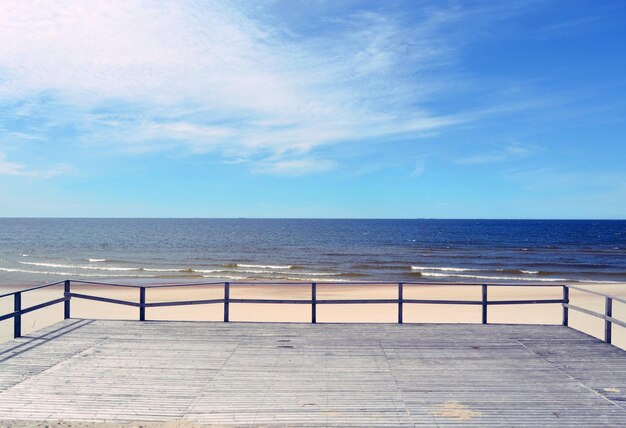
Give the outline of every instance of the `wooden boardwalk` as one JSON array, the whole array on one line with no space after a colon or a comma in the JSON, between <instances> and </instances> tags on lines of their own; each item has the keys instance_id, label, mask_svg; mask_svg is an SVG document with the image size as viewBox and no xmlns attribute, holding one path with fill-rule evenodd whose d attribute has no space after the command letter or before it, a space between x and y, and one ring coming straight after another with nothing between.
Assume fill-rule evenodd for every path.
<instances>
[{"instance_id":1,"label":"wooden boardwalk","mask_svg":"<svg viewBox=\"0 0 626 428\"><path fill-rule=\"evenodd\" d=\"M401 426L493 425L516 426L626 426L626 352L567 327L516 325L277 324L137 321L102 321L70 319L22 338L0 345L0 427L7 420L165 421L182 420L202 424L236 425Z\"/></svg>"}]
</instances>

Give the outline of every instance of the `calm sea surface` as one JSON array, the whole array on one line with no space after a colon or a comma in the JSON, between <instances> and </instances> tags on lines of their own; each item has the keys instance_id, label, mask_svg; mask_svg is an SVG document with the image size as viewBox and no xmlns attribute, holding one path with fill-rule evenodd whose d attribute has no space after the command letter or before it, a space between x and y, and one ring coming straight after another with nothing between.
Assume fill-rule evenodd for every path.
<instances>
[{"instance_id":1,"label":"calm sea surface","mask_svg":"<svg viewBox=\"0 0 626 428\"><path fill-rule=\"evenodd\" d=\"M0 223L0 284L8 285L50 282L67 278L120 281L125 279L137 281L278 279L312 281L391 281L528 282L594 281L609 282L626 282L626 221L398 220L214 219L17 219L1 218Z\"/></svg>"}]
</instances>

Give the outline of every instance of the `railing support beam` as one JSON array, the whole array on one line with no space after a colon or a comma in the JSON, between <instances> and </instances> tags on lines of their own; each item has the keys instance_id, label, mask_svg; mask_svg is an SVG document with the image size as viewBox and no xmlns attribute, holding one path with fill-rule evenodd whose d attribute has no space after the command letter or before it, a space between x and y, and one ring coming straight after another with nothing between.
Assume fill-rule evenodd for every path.
<instances>
[{"instance_id":1,"label":"railing support beam","mask_svg":"<svg viewBox=\"0 0 626 428\"><path fill-rule=\"evenodd\" d=\"M65 280L64 285L64 296L68 298L66 299L69 299L64 302L64 319L69 319L71 316L71 309L70 305L71 293L71 285L70 280Z\"/></svg>"},{"instance_id":2,"label":"railing support beam","mask_svg":"<svg viewBox=\"0 0 626 428\"><path fill-rule=\"evenodd\" d=\"M398 283L398 323L401 324L403 323L403 283Z\"/></svg>"},{"instance_id":3,"label":"railing support beam","mask_svg":"<svg viewBox=\"0 0 626 428\"><path fill-rule=\"evenodd\" d=\"M22 308L21 301L21 292L14 293L14 310L15 314L14 319L14 338L18 338L22 336L21 325L21 320L22 316L21 312Z\"/></svg>"},{"instance_id":4,"label":"railing support beam","mask_svg":"<svg viewBox=\"0 0 626 428\"><path fill-rule=\"evenodd\" d=\"M225 281L224 286L224 322L229 322L229 311L230 291L230 283Z\"/></svg>"},{"instance_id":5,"label":"railing support beam","mask_svg":"<svg viewBox=\"0 0 626 428\"><path fill-rule=\"evenodd\" d=\"M605 319L605 342L611 345L612 341L612 323L610 319ZM605 297L605 316L612 317L612 307L613 299L610 297Z\"/></svg>"},{"instance_id":6,"label":"railing support beam","mask_svg":"<svg viewBox=\"0 0 626 428\"><path fill-rule=\"evenodd\" d=\"M484 284L482 286L482 324L487 324L488 322L487 314L488 306L488 296L487 291L488 293L488 286Z\"/></svg>"},{"instance_id":7,"label":"railing support beam","mask_svg":"<svg viewBox=\"0 0 626 428\"><path fill-rule=\"evenodd\" d=\"M316 314L316 308L317 304L316 301L317 301L316 294L316 283L312 283L311 292L311 298L312 304L311 311L312 309L311 318L313 324L317 323Z\"/></svg>"},{"instance_id":8,"label":"railing support beam","mask_svg":"<svg viewBox=\"0 0 626 428\"><path fill-rule=\"evenodd\" d=\"M141 321L145 321L145 312L146 306L145 308L146 300L146 288L141 286L140 291L140 297L139 316L139 320Z\"/></svg>"},{"instance_id":9,"label":"railing support beam","mask_svg":"<svg viewBox=\"0 0 626 428\"><path fill-rule=\"evenodd\" d=\"M562 325L564 326L568 326L569 320L568 322L569 309L568 307L564 305L563 308L563 316ZM565 304L569 304L569 288L567 285L563 286L563 303Z\"/></svg>"}]
</instances>

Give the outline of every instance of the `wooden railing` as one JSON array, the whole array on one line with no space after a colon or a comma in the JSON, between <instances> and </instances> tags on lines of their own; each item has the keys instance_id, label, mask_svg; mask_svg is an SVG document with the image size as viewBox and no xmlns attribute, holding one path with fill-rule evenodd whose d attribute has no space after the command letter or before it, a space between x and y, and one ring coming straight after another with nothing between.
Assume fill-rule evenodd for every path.
<instances>
[{"instance_id":1,"label":"wooden railing","mask_svg":"<svg viewBox=\"0 0 626 428\"><path fill-rule=\"evenodd\" d=\"M488 307L492 305L560 304L562 308L562 326L569 326L569 309L603 319L605 323L605 333L604 340L610 344L612 340L612 323L626 328L626 322L614 318L612 309L613 301L626 303L625 299L571 285L551 284L504 284L500 283L484 284L471 283L377 282L345 282L341 283L325 282L320 284L342 286L392 285L397 286L397 298L387 299L317 299L317 283L279 282L218 282L145 285L118 284L76 280L65 280L0 295L0 298L14 296L14 311L0 316L0 321L14 318L14 338L22 336L22 315L53 305L64 303L64 319L71 318L71 299L74 298L130 306L138 308L138 320L146 321L146 308L208 304L223 304L223 322L230 322L230 304L246 303L251 304L302 304L311 306L311 323L317 323L317 305L334 304L397 304L397 322L403 324L403 304L479 305L482 309L481 324L488 324ZM405 285L416 286L431 286L436 285L474 287L481 287L481 300L441 300L404 298L404 289ZM150 303L146 301L146 289L162 288L189 287L192 286L214 286L223 287L223 298L215 299L157 302ZM268 299L230 298L230 289L232 285L259 286L310 286L310 299ZM488 300L488 287L539 287L562 288L562 299ZM72 292L72 283L116 287L134 288L139 290L138 302L110 298ZM26 308L22 308L22 294L62 284L64 288L63 297L55 299ZM605 297L605 310L604 314L570 304L569 295L570 289Z\"/></svg>"}]
</instances>

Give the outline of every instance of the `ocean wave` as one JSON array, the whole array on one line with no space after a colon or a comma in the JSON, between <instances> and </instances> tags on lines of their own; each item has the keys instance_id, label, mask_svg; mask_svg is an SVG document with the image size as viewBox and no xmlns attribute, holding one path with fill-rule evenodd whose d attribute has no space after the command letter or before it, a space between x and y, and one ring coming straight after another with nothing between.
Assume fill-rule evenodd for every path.
<instances>
[{"instance_id":1,"label":"ocean wave","mask_svg":"<svg viewBox=\"0 0 626 428\"><path fill-rule=\"evenodd\" d=\"M235 267L248 268L255 269L292 269L294 265L268 265L246 264L236 264Z\"/></svg>"},{"instance_id":2,"label":"ocean wave","mask_svg":"<svg viewBox=\"0 0 626 428\"><path fill-rule=\"evenodd\" d=\"M541 273L538 271L529 270L513 269L496 269L495 271L501 272L504 273L514 274L523 275L521 274L536 275Z\"/></svg>"},{"instance_id":3,"label":"ocean wave","mask_svg":"<svg viewBox=\"0 0 626 428\"><path fill-rule=\"evenodd\" d=\"M397 264L390 264L387 262L372 262L370 263L365 263L353 264L352 267L353 269L366 270L377 269L394 270L392 269L401 270L409 270L412 268L409 266Z\"/></svg>"},{"instance_id":4,"label":"ocean wave","mask_svg":"<svg viewBox=\"0 0 626 428\"><path fill-rule=\"evenodd\" d=\"M147 272L166 272L189 273L208 273L223 272L223 269L209 269L211 270L204 269L182 268L158 268L130 267L108 266L77 265L52 263L32 262L19 262L20 264L44 267L67 269L97 270L100 271L117 271L140 272L144 271Z\"/></svg>"},{"instance_id":5,"label":"ocean wave","mask_svg":"<svg viewBox=\"0 0 626 428\"><path fill-rule=\"evenodd\" d=\"M61 264L53 263L31 262L17 262L24 265L38 266L41 267L47 267L67 269L78 269L93 270L116 271L139 271L143 269L134 267L124 267L102 266L76 265Z\"/></svg>"},{"instance_id":6,"label":"ocean wave","mask_svg":"<svg viewBox=\"0 0 626 428\"><path fill-rule=\"evenodd\" d=\"M487 267L481 268L468 268L446 267L437 267L415 266L411 266L411 270L418 271L432 271L455 272L487 272L492 271L504 273L522 275L526 274L529 275L535 275L542 274L542 272L538 271L531 270L513 269L502 268L498 269L491 269Z\"/></svg>"},{"instance_id":7,"label":"ocean wave","mask_svg":"<svg viewBox=\"0 0 626 428\"><path fill-rule=\"evenodd\" d=\"M369 276L368 274L355 272L349 272L345 273L341 273L336 276L351 278L356 278Z\"/></svg>"},{"instance_id":8,"label":"ocean wave","mask_svg":"<svg viewBox=\"0 0 626 428\"><path fill-rule=\"evenodd\" d=\"M86 259L90 262L104 262L108 261L106 259L90 258L88 259Z\"/></svg>"},{"instance_id":9,"label":"ocean wave","mask_svg":"<svg viewBox=\"0 0 626 428\"><path fill-rule=\"evenodd\" d=\"M449 274L429 272L420 272L423 277L453 278L485 279L488 280L519 280L526 281L549 282L557 282L568 281L567 279L561 278L543 278L517 277L495 276L478 275L460 274L459 273L453 274Z\"/></svg>"},{"instance_id":10,"label":"ocean wave","mask_svg":"<svg viewBox=\"0 0 626 428\"><path fill-rule=\"evenodd\" d=\"M325 278L317 278L313 277L311 278L307 278L308 281L313 282L320 282L325 283L323 282L332 283L344 283L349 282L349 280L335 279L336 278L331 279ZM288 277L283 277L281 278L276 278L290 281L302 281L302 278Z\"/></svg>"},{"instance_id":11,"label":"ocean wave","mask_svg":"<svg viewBox=\"0 0 626 428\"><path fill-rule=\"evenodd\" d=\"M463 268L449 267L437 267L415 266L411 266L411 270L419 270L417 271L427 270L442 271L457 272L474 271L478 269Z\"/></svg>"},{"instance_id":12,"label":"ocean wave","mask_svg":"<svg viewBox=\"0 0 626 428\"><path fill-rule=\"evenodd\" d=\"M246 280L250 278L246 277L237 276L227 275L202 275L203 278L210 278L221 279L240 280Z\"/></svg>"},{"instance_id":13,"label":"ocean wave","mask_svg":"<svg viewBox=\"0 0 626 428\"><path fill-rule=\"evenodd\" d=\"M139 267L141 268L133 268L140 271L159 272L179 272L183 273L187 272L190 273L195 272L199 272L189 268L143 268Z\"/></svg>"},{"instance_id":14,"label":"ocean wave","mask_svg":"<svg viewBox=\"0 0 626 428\"><path fill-rule=\"evenodd\" d=\"M108 278L112 277L129 278L141 277L146 278L155 278L155 275L148 275L126 274L103 274L89 273L71 272L49 271L28 270L24 269L4 268L0 268L0 271L11 272L15 272L32 274L51 275L58 275L68 277L80 276L83 277L101 277Z\"/></svg>"},{"instance_id":15,"label":"ocean wave","mask_svg":"<svg viewBox=\"0 0 626 428\"><path fill-rule=\"evenodd\" d=\"M340 273L320 272L292 272L291 275L308 276L339 276L344 275Z\"/></svg>"}]
</instances>

